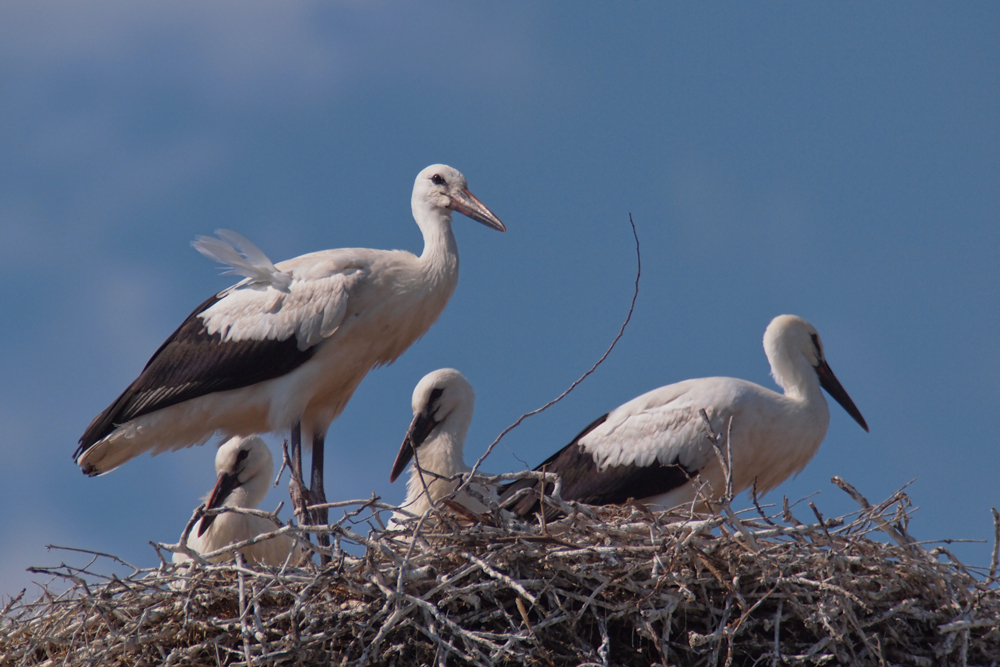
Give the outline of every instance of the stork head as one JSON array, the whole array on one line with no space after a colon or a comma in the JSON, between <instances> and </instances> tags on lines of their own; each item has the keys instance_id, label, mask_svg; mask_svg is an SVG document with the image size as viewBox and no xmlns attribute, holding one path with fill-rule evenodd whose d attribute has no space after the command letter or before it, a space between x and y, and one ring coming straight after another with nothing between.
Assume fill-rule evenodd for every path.
<instances>
[{"instance_id":1,"label":"stork head","mask_svg":"<svg viewBox=\"0 0 1000 667\"><path fill-rule=\"evenodd\" d=\"M459 171L447 165L436 164L427 167L420 172L415 180L412 198L413 215L419 224L427 213L436 211L450 217L450 211L457 211L493 229L503 232L506 228L499 219L469 191L466 179Z\"/></svg>"},{"instance_id":2,"label":"stork head","mask_svg":"<svg viewBox=\"0 0 1000 667\"><path fill-rule=\"evenodd\" d=\"M815 327L801 317L790 315L782 315L773 319L765 331L764 345L774 379L787 392L803 395L808 387L817 384L828 392L855 420L865 431L869 430L864 418L834 374L826 360L822 342Z\"/></svg>"},{"instance_id":3,"label":"stork head","mask_svg":"<svg viewBox=\"0 0 1000 667\"><path fill-rule=\"evenodd\" d=\"M206 503L206 508L211 509L225 505L232 494L239 489L243 489L245 494L238 506L256 507L266 494L268 482L273 474L273 460L269 449L264 441L257 435L246 437L233 437L221 446L217 453L215 464L218 479ZM214 521L215 516L204 516L201 521L198 531L200 537Z\"/></svg>"},{"instance_id":4,"label":"stork head","mask_svg":"<svg viewBox=\"0 0 1000 667\"><path fill-rule=\"evenodd\" d=\"M458 451L448 452L461 460L464 441L471 422L474 407L475 395L471 385L461 373L453 369L440 369L425 376L416 386L412 399L413 418L391 471L390 482L394 482L402 472L414 454L432 435L437 436L445 433L451 437L450 446Z\"/></svg>"}]
</instances>

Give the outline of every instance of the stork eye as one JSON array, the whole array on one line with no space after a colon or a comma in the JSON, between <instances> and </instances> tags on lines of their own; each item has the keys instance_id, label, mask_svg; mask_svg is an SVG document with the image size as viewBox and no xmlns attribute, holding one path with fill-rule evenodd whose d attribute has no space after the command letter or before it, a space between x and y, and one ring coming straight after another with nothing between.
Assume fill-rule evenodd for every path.
<instances>
[{"instance_id":1,"label":"stork eye","mask_svg":"<svg viewBox=\"0 0 1000 667\"><path fill-rule=\"evenodd\" d=\"M823 356L822 346L820 342L817 334L811 334L811 338L815 349L819 358L822 359L824 355Z\"/></svg>"},{"instance_id":2,"label":"stork eye","mask_svg":"<svg viewBox=\"0 0 1000 667\"><path fill-rule=\"evenodd\" d=\"M445 185L446 183L445 179L439 174L434 174L431 178L432 182L437 185Z\"/></svg>"},{"instance_id":3,"label":"stork eye","mask_svg":"<svg viewBox=\"0 0 1000 667\"><path fill-rule=\"evenodd\" d=\"M241 450L238 454L237 459L237 463L241 462L247 458L249 454L249 450Z\"/></svg>"},{"instance_id":4,"label":"stork eye","mask_svg":"<svg viewBox=\"0 0 1000 667\"><path fill-rule=\"evenodd\" d=\"M443 388L434 388L431 393L428 402L428 406L434 406L436 411L438 402L443 394Z\"/></svg>"}]
</instances>

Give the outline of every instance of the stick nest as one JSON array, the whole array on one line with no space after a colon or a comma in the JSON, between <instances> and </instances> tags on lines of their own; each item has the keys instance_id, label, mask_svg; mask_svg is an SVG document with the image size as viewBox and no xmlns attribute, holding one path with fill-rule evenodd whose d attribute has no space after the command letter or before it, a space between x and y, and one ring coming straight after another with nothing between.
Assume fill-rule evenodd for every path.
<instances>
[{"instance_id":1,"label":"stick nest","mask_svg":"<svg viewBox=\"0 0 1000 667\"><path fill-rule=\"evenodd\" d=\"M902 491L874 507L857 494L860 512L825 520L811 503L809 523L801 523L788 508L706 516L674 512L655 515L640 507L608 508L572 507L568 516L544 526L507 519L498 512L479 523L445 505L405 524L406 530L383 531L376 500L358 502L330 527L283 526L303 542L322 529L331 535L330 564L305 563L278 569L252 568L238 559L219 565L198 564L137 569L112 556L89 553L87 565L35 569L69 585L59 594L47 588L35 602L12 598L0 615L0 665L393 665L442 664L639 665L819 664L996 665L1000 659L1000 606L995 561L989 571L971 572L942 548L930 550L908 536L910 502ZM133 570L128 574L100 573L99 569ZM835 477L845 492L857 493Z\"/></svg>"}]
</instances>

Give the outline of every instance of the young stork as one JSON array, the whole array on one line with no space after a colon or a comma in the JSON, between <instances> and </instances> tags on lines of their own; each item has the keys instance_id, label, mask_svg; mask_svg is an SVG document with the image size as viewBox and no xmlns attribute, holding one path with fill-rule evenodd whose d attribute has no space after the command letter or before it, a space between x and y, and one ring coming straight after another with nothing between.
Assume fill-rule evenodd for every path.
<instances>
[{"instance_id":1,"label":"young stork","mask_svg":"<svg viewBox=\"0 0 1000 667\"><path fill-rule=\"evenodd\" d=\"M274 265L253 244L233 232L219 232L220 240L202 237L193 244L199 251L247 278L200 304L154 354L138 378L87 427L73 456L87 475L105 474L146 450L154 454L204 443L218 432L224 437L292 429L292 463L301 475L300 435L312 438L312 489L293 495L299 516L305 516L304 505L326 502L322 484L324 435L370 369L394 361L436 321L457 285L459 258L451 226L452 211L457 211L493 229L506 231L500 220L469 192L464 175L447 165L432 165L418 173L411 198L412 214L424 238L424 253L351 248L311 253ZM316 523L326 523L325 509L311 516Z\"/></svg>"},{"instance_id":2,"label":"young stork","mask_svg":"<svg viewBox=\"0 0 1000 667\"><path fill-rule=\"evenodd\" d=\"M459 371L447 368L434 371L422 378L415 388L412 398L413 419L404 438L390 475L390 482L395 482L410 460L414 459L407 485L407 499L399 506L411 514L420 516L435 502L451 493L460 482L449 478L472 469L464 463L464 444L473 414L475 396L471 385ZM486 513L490 511L483 503L464 491L453 500L475 513ZM485 496L491 492L480 485L472 485L479 494Z\"/></svg>"},{"instance_id":3,"label":"young stork","mask_svg":"<svg viewBox=\"0 0 1000 667\"><path fill-rule=\"evenodd\" d=\"M256 508L265 497L274 470L272 456L267 446L258 435L247 437L234 437L221 446L217 453L215 464L218 480L206 501L207 509L227 507ZM202 554L273 531L277 528L273 522L262 517L227 512L219 515L202 517L197 528L188 536L187 547ZM240 549L248 562L275 567L282 565L295 548L294 539L287 535L281 535ZM191 558L181 553L175 553L172 561L176 563L188 562ZM228 557L224 555L213 558L211 562L221 562Z\"/></svg>"},{"instance_id":4,"label":"young stork","mask_svg":"<svg viewBox=\"0 0 1000 667\"><path fill-rule=\"evenodd\" d=\"M705 410L715 433L721 434L723 451L727 445L726 436L732 418L731 446L733 494L754 486L763 494L803 469L816 452L827 431L830 416L822 387L868 432L867 423L826 362L822 344L816 328L800 317L785 314L772 320L764 334L764 346L774 380L785 390L783 395L745 380L723 377L691 379L657 389L633 399L593 422L565 447L535 469L558 473L562 482L561 498L591 504L619 504L633 498L648 506L659 509L719 498L726 492L726 480L700 411ZM538 496L528 496L515 504L514 511L522 516L538 511ZM520 489L537 484L527 480L508 485L501 501Z\"/></svg>"}]
</instances>

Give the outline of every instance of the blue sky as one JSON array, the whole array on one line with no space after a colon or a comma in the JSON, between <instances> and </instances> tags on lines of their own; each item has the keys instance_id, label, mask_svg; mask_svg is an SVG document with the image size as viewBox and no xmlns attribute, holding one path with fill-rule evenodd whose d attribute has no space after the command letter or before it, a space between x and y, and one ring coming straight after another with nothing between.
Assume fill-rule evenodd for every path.
<instances>
[{"instance_id":1,"label":"blue sky","mask_svg":"<svg viewBox=\"0 0 1000 667\"><path fill-rule=\"evenodd\" d=\"M772 386L760 340L771 317L790 312L811 320L823 337L829 362L872 427L867 435L834 402L828 438L804 472L765 498L811 498L826 516L855 509L828 478L839 474L876 502L906 484L917 510L909 529L920 539L984 540L948 547L969 564L988 564L993 530L989 508L998 505L1000 353L997 343L1000 240L1000 12L995 4L588 3L268 3L245 1L152 3L0 3L0 309L0 441L6 460L0 472L0 596L42 580L24 568L63 561L47 544L94 549L146 566L156 563L149 541L173 541L214 478L212 446L135 460L104 478L85 479L70 458L82 430L128 383L194 306L232 281L190 247L193 237L229 227L254 240L274 261L333 247L422 248L408 205L414 176L425 165L443 161L463 171L472 189L508 226L503 236L456 216L462 270L458 289L438 323L394 365L370 373L327 438L327 496L402 500L405 486L388 484L389 470L410 418L410 392L424 373L447 365L463 371L477 390L477 409L465 454L470 463L506 425L559 393L602 354L626 314L636 267L628 214L634 217L642 245L643 276L634 320L608 361L568 399L509 434L483 468L500 473L539 463L603 412L649 389L690 377L729 375ZM270 509L287 496L284 482L264 502Z\"/></svg>"}]
</instances>

